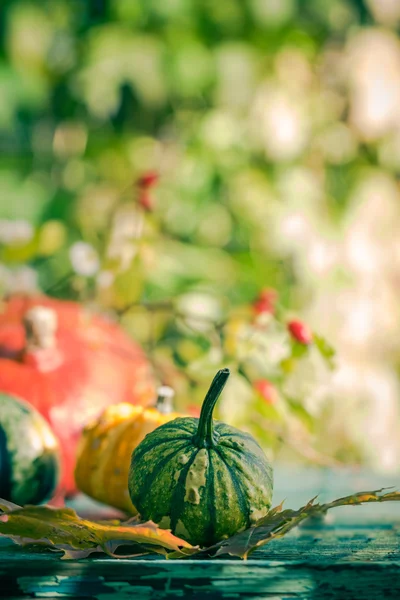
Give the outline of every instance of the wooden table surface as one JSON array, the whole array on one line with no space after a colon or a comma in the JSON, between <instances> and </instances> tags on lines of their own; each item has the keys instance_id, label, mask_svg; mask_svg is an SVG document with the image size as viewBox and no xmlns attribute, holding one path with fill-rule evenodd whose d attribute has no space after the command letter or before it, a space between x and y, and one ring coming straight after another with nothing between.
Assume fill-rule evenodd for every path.
<instances>
[{"instance_id":1,"label":"wooden table surface","mask_svg":"<svg viewBox=\"0 0 400 600\"><path fill-rule=\"evenodd\" d=\"M240 599L359 599L400 598L400 502L337 508L323 520L309 520L284 538L272 542L252 555L248 561L232 560L169 560L149 558L131 559L90 558L80 561L62 561L54 555L30 553L3 539L0 545L0 596L9 599L43 598L65 598L107 600L132 599L186 599L205 600L209 598ZM385 477L357 471L295 470L277 467L275 471L275 486L274 505L286 498L285 507L297 508L318 493L320 501L325 501L357 491L377 489L386 486L400 487L400 476ZM95 514L101 508L81 498L76 503L81 515Z\"/></svg>"}]
</instances>

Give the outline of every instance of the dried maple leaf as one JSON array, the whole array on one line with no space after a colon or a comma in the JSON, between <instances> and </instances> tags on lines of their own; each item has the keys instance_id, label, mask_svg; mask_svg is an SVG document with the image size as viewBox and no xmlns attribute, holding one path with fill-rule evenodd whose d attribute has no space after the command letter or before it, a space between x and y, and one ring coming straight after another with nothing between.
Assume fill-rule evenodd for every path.
<instances>
[{"instance_id":1,"label":"dried maple leaf","mask_svg":"<svg viewBox=\"0 0 400 600\"><path fill-rule=\"evenodd\" d=\"M161 553L167 555L170 551L184 556L193 548L189 543L173 535L170 531L161 529L151 522L130 524L98 523L79 518L73 510L69 508L57 509L46 506L33 506L17 507L0 499L0 535L9 537L19 544L36 544L45 545L55 550L63 551L66 558L82 558L94 552L104 552L112 556L116 556L116 550L120 547L126 547L129 552L129 556L152 553ZM184 547L186 552L182 553Z\"/></svg>"}]
</instances>

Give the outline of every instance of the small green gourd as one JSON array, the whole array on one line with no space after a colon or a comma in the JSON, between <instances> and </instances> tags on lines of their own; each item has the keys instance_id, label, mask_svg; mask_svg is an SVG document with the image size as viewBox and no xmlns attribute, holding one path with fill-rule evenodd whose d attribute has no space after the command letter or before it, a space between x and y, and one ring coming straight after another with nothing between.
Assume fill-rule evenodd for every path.
<instances>
[{"instance_id":1,"label":"small green gourd","mask_svg":"<svg viewBox=\"0 0 400 600\"><path fill-rule=\"evenodd\" d=\"M251 435L218 421L213 421L212 415L215 405L230 374L229 369L222 369L217 373L203 402L200 418L178 418L163 425L147 435L132 453L129 477L129 492L132 501L143 519L152 521L194 544L202 546L209 546L250 526L267 513L271 505L273 482L272 468L262 449Z\"/></svg>"},{"instance_id":2,"label":"small green gourd","mask_svg":"<svg viewBox=\"0 0 400 600\"><path fill-rule=\"evenodd\" d=\"M22 399L0 392L0 497L19 505L30 504L39 504L50 499L59 481L60 471L60 460L58 443L49 425L42 415Z\"/></svg>"}]
</instances>

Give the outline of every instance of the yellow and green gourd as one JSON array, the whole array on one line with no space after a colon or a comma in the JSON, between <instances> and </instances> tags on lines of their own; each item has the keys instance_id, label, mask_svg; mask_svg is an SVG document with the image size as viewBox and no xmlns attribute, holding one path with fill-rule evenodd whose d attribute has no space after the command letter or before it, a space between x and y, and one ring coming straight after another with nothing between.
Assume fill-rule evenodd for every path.
<instances>
[{"instance_id":1,"label":"yellow and green gourd","mask_svg":"<svg viewBox=\"0 0 400 600\"><path fill-rule=\"evenodd\" d=\"M250 526L267 514L271 504L273 485L272 468L264 452L252 436L226 424L213 420L213 410L229 376L229 369L222 369L217 373L203 402L200 418L178 418L163 425L147 435L132 453L129 477L129 492L133 503L143 519L152 521L194 544L208 546Z\"/></svg>"},{"instance_id":2,"label":"yellow and green gourd","mask_svg":"<svg viewBox=\"0 0 400 600\"><path fill-rule=\"evenodd\" d=\"M99 417L87 424L83 432L78 448L75 472L75 479L78 489L96 500L132 514L137 512L130 499L127 486L132 451L144 438L148 433L154 430L159 426L181 415L173 411L172 399L173 391L165 385L158 389L158 397L154 407L146 407L123 403L108 406Z\"/></svg>"}]
</instances>

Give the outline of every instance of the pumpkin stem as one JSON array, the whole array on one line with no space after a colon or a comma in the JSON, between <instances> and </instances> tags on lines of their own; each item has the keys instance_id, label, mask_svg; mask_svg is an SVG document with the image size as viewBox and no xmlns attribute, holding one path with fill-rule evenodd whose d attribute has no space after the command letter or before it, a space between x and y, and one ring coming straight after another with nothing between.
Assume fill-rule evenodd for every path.
<instances>
[{"instance_id":1,"label":"pumpkin stem","mask_svg":"<svg viewBox=\"0 0 400 600\"><path fill-rule=\"evenodd\" d=\"M173 410L173 402L172 402L174 395L174 391L171 387L167 386L162 386L157 389L157 395L156 408L160 413L165 414L170 414Z\"/></svg>"},{"instance_id":2,"label":"pumpkin stem","mask_svg":"<svg viewBox=\"0 0 400 600\"><path fill-rule=\"evenodd\" d=\"M215 446L216 442L213 424L213 411L216 403L230 375L230 371L227 367L218 371L212 382L210 387L203 402L197 432L194 437L193 442L198 448L211 447Z\"/></svg>"},{"instance_id":3,"label":"pumpkin stem","mask_svg":"<svg viewBox=\"0 0 400 600\"><path fill-rule=\"evenodd\" d=\"M52 348L56 347L57 316L54 310L43 306L35 306L26 312L24 316L24 323L26 334L26 351L32 351Z\"/></svg>"}]
</instances>

